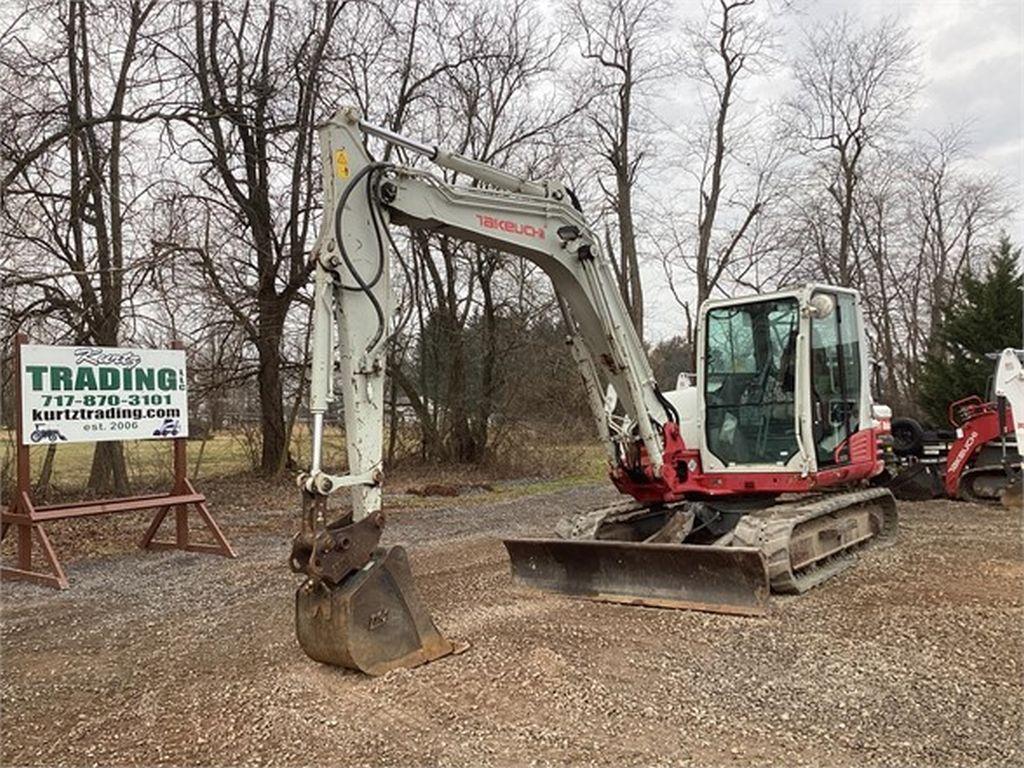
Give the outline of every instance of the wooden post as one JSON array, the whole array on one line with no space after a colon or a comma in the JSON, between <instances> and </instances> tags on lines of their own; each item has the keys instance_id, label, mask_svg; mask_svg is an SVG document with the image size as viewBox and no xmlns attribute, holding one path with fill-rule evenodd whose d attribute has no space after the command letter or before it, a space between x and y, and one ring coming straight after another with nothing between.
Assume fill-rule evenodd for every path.
<instances>
[{"instance_id":1,"label":"wooden post","mask_svg":"<svg viewBox=\"0 0 1024 768\"><path fill-rule=\"evenodd\" d=\"M13 375L15 399L15 425L17 486L15 498L10 506L13 510L22 514L29 514L28 510L21 509L24 498L32 499L30 456L28 446L24 444L24 427L22 410L21 371L22 371L21 348L27 341L27 335L19 332L15 337L13 356L14 370ZM31 571L32 549L32 533L31 526L18 523L17 552L17 563L20 570Z\"/></svg>"},{"instance_id":2,"label":"wooden post","mask_svg":"<svg viewBox=\"0 0 1024 768\"><path fill-rule=\"evenodd\" d=\"M187 473L187 447L185 438L176 437L172 442L174 486L172 492L176 494L186 493ZM180 549L187 549L189 543L188 508L183 505L175 506L175 544ZM178 350L184 349L184 344L179 340L173 340L170 348Z\"/></svg>"},{"instance_id":3,"label":"wooden post","mask_svg":"<svg viewBox=\"0 0 1024 768\"><path fill-rule=\"evenodd\" d=\"M28 580L62 589L68 586L67 579L42 526L36 522L36 507L33 497L29 446L24 444L25 426L22 415L22 391L21 387L22 347L28 340L26 333L17 333L14 338L13 357L14 370L13 375L15 402L15 428L16 482L15 495L3 513L1 539L13 524L17 529L15 567L0 566L0 578ZM36 572L32 567L32 555L33 537L39 542L43 556L50 568L51 573Z\"/></svg>"}]
</instances>

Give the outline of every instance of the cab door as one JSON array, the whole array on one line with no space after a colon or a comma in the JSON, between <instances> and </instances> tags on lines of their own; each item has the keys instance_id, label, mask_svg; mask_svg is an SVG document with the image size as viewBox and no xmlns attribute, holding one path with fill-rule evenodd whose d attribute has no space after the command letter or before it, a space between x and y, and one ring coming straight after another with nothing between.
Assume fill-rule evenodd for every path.
<instances>
[{"instance_id":1,"label":"cab door","mask_svg":"<svg viewBox=\"0 0 1024 768\"><path fill-rule=\"evenodd\" d=\"M818 291L815 295L824 294L832 310L812 317L810 333L810 395L812 434L818 469L845 465L851 463L850 438L860 429L861 412L862 378L860 348L860 332L855 297L849 294Z\"/></svg>"}]
</instances>

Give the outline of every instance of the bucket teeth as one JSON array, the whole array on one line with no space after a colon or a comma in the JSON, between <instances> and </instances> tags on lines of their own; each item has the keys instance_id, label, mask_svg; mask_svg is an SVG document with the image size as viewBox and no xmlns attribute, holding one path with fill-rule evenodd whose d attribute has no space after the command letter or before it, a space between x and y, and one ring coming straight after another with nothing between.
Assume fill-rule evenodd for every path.
<instances>
[{"instance_id":1,"label":"bucket teeth","mask_svg":"<svg viewBox=\"0 0 1024 768\"><path fill-rule=\"evenodd\" d=\"M317 661L360 671L370 675L379 675L396 668L411 668L451 654L454 647L437 629L415 589L407 555L401 546L375 550L367 564L335 587L310 578L298 588L296 595L296 627L299 644L307 655Z\"/></svg>"}]
</instances>

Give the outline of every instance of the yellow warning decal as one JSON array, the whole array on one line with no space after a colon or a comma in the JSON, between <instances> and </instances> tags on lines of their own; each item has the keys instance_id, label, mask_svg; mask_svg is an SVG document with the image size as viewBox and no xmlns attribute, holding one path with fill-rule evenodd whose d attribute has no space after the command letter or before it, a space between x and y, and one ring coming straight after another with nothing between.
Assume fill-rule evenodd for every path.
<instances>
[{"instance_id":1,"label":"yellow warning decal","mask_svg":"<svg viewBox=\"0 0 1024 768\"><path fill-rule=\"evenodd\" d=\"M348 153L343 149L339 149L334 151L334 158L335 172L338 178L347 179L349 175Z\"/></svg>"}]
</instances>

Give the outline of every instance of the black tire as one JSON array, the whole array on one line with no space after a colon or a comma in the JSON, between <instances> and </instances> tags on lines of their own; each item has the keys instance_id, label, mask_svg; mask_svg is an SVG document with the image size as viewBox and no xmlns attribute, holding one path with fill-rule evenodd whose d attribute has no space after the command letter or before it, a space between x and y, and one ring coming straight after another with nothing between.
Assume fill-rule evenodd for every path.
<instances>
[{"instance_id":1,"label":"black tire","mask_svg":"<svg viewBox=\"0 0 1024 768\"><path fill-rule=\"evenodd\" d=\"M891 432L893 440L893 450L897 456L921 456L923 451L923 443L924 431L920 423L913 418L892 418L891 427Z\"/></svg>"},{"instance_id":2,"label":"black tire","mask_svg":"<svg viewBox=\"0 0 1024 768\"><path fill-rule=\"evenodd\" d=\"M915 462L902 469L885 484L897 499L911 501L921 501L944 497L945 493L941 478L937 476L933 465L927 465L919 462Z\"/></svg>"}]
</instances>

